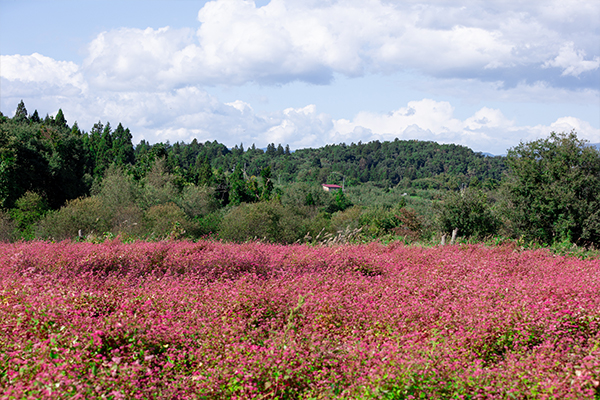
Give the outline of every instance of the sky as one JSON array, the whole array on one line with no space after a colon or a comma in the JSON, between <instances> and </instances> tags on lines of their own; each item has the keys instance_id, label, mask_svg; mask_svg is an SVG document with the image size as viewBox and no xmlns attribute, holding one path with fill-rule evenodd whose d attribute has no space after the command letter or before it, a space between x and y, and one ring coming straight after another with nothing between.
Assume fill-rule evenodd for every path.
<instances>
[{"instance_id":1,"label":"sky","mask_svg":"<svg viewBox=\"0 0 600 400\"><path fill-rule=\"evenodd\" d=\"M230 147L241 144L263 148L270 143L289 145L293 149L363 141L424 140L464 145L481 152L504 155L509 148L559 132L576 131L580 138L600 143L600 3L596 0L489 0L485 1L343 0L223 0L207 1L169 0L0 0L0 112L12 117L21 98L30 114L37 109L41 117L62 109L70 126L75 122L86 132L98 121L129 127L136 143L143 139L151 143L164 142L218 141Z\"/></svg>"}]
</instances>

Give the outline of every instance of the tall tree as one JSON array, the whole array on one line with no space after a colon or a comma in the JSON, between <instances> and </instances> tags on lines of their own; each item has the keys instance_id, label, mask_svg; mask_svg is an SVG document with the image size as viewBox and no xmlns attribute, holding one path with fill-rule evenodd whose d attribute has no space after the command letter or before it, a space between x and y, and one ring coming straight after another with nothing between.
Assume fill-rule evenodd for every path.
<instances>
[{"instance_id":1,"label":"tall tree","mask_svg":"<svg viewBox=\"0 0 600 400\"><path fill-rule=\"evenodd\" d=\"M509 167L509 174L503 186L507 194L506 212L515 235L548 244L558 241L567 241L600 244L600 151L588 145L586 141L578 139L576 133L551 133L549 138L521 144L509 150L506 162Z\"/></svg>"},{"instance_id":2,"label":"tall tree","mask_svg":"<svg viewBox=\"0 0 600 400\"><path fill-rule=\"evenodd\" d=\"M31 116L30 119L31 122L36 123L40 123L41 121L41 120L38 113L37 108Z\"/></svg>"},{"instance_id":3,"label":"tall tree","mask_svg":"<svg viewBox=\"0 0 600 400\"><path fill-rule=\"evenodd\" d=\"M100 177L103 176L105 170L111 165L113 161L112 146L112 130L109 122L107 122L102 132L100 139L98 143L95 166L94 171L94 176Z\"/></svg>"},{"instance_id":4,"label":"tall tree","mask_svg":"<svg viewBox=\"0 0 600 400\"><path fill-rule=\"evenodd\" d=\"M127 164L133 164L134 160L134 148L132 142L132 136L128 128L125 130L120 122L118 126L112 136L112 153L114 161L117 165L121 166Z\"/></svg>"},{"instance_id":5,"label":"tall tree","mask_svg":"<svg viewBox=\"0 0 600 400\"><path fill-rule=\"evenodd\" d=\"M23 100L21 100L17 107L13 120L16 122L28 122L28 113Z\"/></svg>"},{"instance_id":6,"label":"tall tree","mask_svg":"<svg viewBox=\"0 0 600 400\"><path fill-rule=\"evenodd\" d=\"M204 157L198 156L195 167L196 173L196 185L211 185L213 176L212 168L208 160L208 158Z\"/></svg>"},{"instance_id":7,"label":"tall tree","mask_svg":"<svg viewBox=\"0 0 600 400\"><path fill-rule=\"evenodd\" d=\"M272 194L274 186L273 182L271 178L271 169L268 165L267 167L262 169L260 174L262 182L260 193L260 200L269 200Z\"/></svg>"},{"instance_id":8,"label":"tall tree","mask_svg":"<svg viewBox=\"0 0 600 400\"><path fill-rule=\"evenodd\" d=\"M55 125L60 128L68 128L67 121L65 117L64 116L62 109L59 109L55 118Z\"/></svg>"}]
</instances>

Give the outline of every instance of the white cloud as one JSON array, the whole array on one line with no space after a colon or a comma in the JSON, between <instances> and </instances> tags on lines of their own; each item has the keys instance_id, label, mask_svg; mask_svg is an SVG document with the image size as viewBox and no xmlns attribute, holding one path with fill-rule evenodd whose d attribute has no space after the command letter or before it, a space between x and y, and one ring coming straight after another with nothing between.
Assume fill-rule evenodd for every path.
<instances>
[{"instance_id":1,"label":"white cloud","mask_svg":"<svg viewBox=\"0 0 600 400\"><path fill-rule=\"evenodd\" d=\"M409 71L418 77L421 92L448 95L471 104L489 101L579 104L597 104L600 91L591 76L600 66L596 17L600 17L600 3L593 2L497 1L450 2L439 0L425 4L415 1L392 2L381 0L273 0L263 8L244 0L216 0L207 3L198 13L199 27L144 29L122 28L101 33L89 44L84 64L55 60L38 54L1 56L2 108L13 107L22 98L43 105L45 111L61 108L73 122L75 118L84 130L99 119L120 122L132 129L136 141L216 140L229 146L274 143L290 144L291 148L316 147L331 143L402 139L416 139L463 144L478 150L501 154L522 140L546 136L552 130L564 131L577 130L582 137L598 143L599 131L587 122L567 115L548 125L525 126L507 118L499 109L483 106L472 115L457 117L452 103L427 98L411 102L388 113L360 112L347 119L334 119L312 104L268 113L256 112L251 105L239 99L223 103L202 88L215 85L243 85L249 82L279 85L296 80L324 84L337 75L352 77ZM576 76L580 87L560 86L560 82L573 82Z\"/></svg>"},{"instance_id":2,"label":"white cloud","mask_svg":"<svg viewBox=\"0 0 600 400\"><path fill-rule=\"evenodd\" d=\"M594 128L589 122L573 117L562 117L559 118L548 126L540 125L531 128L532 133L535 133L537 138L546 137L549 132L569 132L573 130L577 132L579 138L587 140L592 143L596 143L600 142L600 129Z\"/></svg>"},{"instance_id":3,"label":"white cloud","mask_svg":"<svg viewBox=\"0 0 600 400\"><path fill-rule=\"evenodd\" d=\"M44 99L45 107L56 110L61 107L72 124L76 119L81 128L88 130L97 120L110 121L115 125L120 122L131 129L136 143L145 138L152 143L170 141L215 140L228 146L243 143L246 147L254 143L261 148L270 143L288 144L293 148L319 147L329 144L377 140L412 139L461 144L476 150L502 154L522 140L527 141L547 136L552 131L577 131L580 137L597 143L600 136L600 130L591 126L589 122L569 116L561 117L549 125L526 126L520 125L506 117L498 108L482 107L464 120L456 117L454 107L450 102L425 99L409 102L404 106L387 113L359 112L351 119L334 119L329 115L318 111L315 104L268 113L257 113L247 102L239 101L224 103L200 88L186 87L165 92L154 93L142 92L98 92L69 97L51 96ZM24 97L25 103L30 108L30 98ZM3 107L7 104L7 98L2 98Z\"/></svg>"},{"instance_id":4,"label":"white cloud","mask_svg":"<svg viewBox=\"0 0 600 400\"><path fill-rule=\"evenodd\" d=\"M600 67L600 57L596 56L593 60L585 60L585 51L581 50L576 51L574 47L574 43L570 42L562 46L558 55L552 60L547 61L543 65L544 68L553 67L563 68L562 76L571 75L577 77L584 72L596 70Z\"/></svg>"},{"instance_id":5,"label":"white cloud","mask_svg":"<svg viewBox=\"0 0 600 400\"><path fill-rule=\"evenodd\" d=\"M477 151L490 152L496 154L504 154L508 148L515 146L520 140L529 141L548 136L551 131L568 132L574 129L578 133L580 138L597 142L600 137L600 129L593 128L589 122L572 117L562 117L550 125L520 126L504 116L500 110L484 107L462 121L454 116L454 109L449 102L425 99L409 102L407 106L386 114L364 112L357 114L353 120L334 120L334 130L338 135L329 135L332 143L338 142L334 138L348 138L359 131L362 141L373 140L392 140L396 138L405 139L430 140L442 143L453 143L465 145ZM370 136L365 136L365 132L370 132Z\"/></svg>"},{"instance_id":6,"label":"white cloud","mask_svg":"<svg viewBox=\"0 0 600 400\"><path fill-rule=\"evenodd\" d=\"M25 85L31 87L34 83L39 88L45 88L47 92L50 92L57 95L72 95L76 92L85 92L87 89L87 84L77 65L72 62L62 61L58 61L40 54L35 53L31 55L4 55L0 56L0 76L6 80L7 85L3 85L3 96L9 96L14 93L18 93Z\"/></svg>"},{"instance_id":7,"label":"white cloud","mask_svg":"<svg viewBox=\"0 0 600 400\"><path fill-rule=\"evenodd\" d=\"M385 2L381 0L354 1L348 0L321 2L274 0L262 7L258 7L250 0L217 0L206 3L198 14L200 28L174 29L167 27L156 29L138 29L124 28L101 33L91 43L82 69L90 83L104 90L167 90L189 85L240 85L250 82L276 84L299 80L315 83L328 83L336 73L349 76L410 70L441 77L450 77L503 80L507 70L516 72L507 75L522 74L524 69L553 66L563 69L562 75L578 75L598 68L598 49L594 44L600 40L600 36L594 28L594 16L600 16L600 6L586 2L574 7L566 7L563 21L557 25L557 15L542 2L513 2L509 5L491 2L433 2L428 5L412 2Z\"/></svg>"}]
</instances>

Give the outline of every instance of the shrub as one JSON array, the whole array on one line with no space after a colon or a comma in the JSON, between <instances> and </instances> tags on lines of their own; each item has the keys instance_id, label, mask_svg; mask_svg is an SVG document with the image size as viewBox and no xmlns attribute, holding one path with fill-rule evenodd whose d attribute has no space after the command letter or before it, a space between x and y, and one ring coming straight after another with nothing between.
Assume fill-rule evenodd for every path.
<instances>
[{"instance_id":1,"label":"shrub","mask_svg":"<svg viewBox=\"0 0 600 400\"><path fill-rule=\"evenodd\" d=\"M191 185L184 187L181 196L177 201L177 203L184 211L189 218L192 219L204 216L216 210L219 205L214 196L215 189L207 186L200 186Z\"/></svg>"},{"instance_id":2,"label":"shrub","mask_svg":"<svg viewBox=\"0 0 600 400\"><path fill-rule=\"evenodd\" d=\"M310 206L321 207L328 206L332 200L332 195L324 190L320 185L313 185L306 183L301 182L297 183L293 183L286 187L283 195L281 198L281 203L286 206L297 206L295 207Z\"/></svg>"},{"instance_id":3,"label":"shrub","mask_svg":"<svg viewBox=\"0 0 600 400\"><path fill-rule=\"evenodd\" d=\"M168 203L151 207L147 210L145 215L148 224L147 228L147 232L151 237L161 239L169 237L172 238L178 238L184 235L189 227L188 220L183 210L173 203Z\"/></svg>"},{"instance_id":4,"label":"shrub","mask_svg":"<svg viewBox=\"0 0 600 400\"><path fill-rule=\"evenodd\" d=\"M141 182L142 187L139 199L139 203L144 210L154 205L165 204L174 200L179 194L179 190L177 186L177 180L176 176L168 172L165 158L157 159L152 167L152 168Z\"/></svg>"},{"instance_id":5,"label":"shrub","mask_svg":"<svg viewBox=\"0 0 600 400\"><path fill-rule=\"evenodd\" d=\"M219 232L224 213L224 209L220 209L203 216L198 216L190 221L189 235L198 238L209 235L214 235Z\"/></svg>"},{"instance_id":6,"label":"shrub","mask_svg":"<svg viewBox=\"0 0 600 400\"><path fill-rule=\"evenodd\" d=\"M44 238L50 238L57 240L71 239L77 237L80 230L83 236L91 234L101 234L111 229L110 216L102 201L97 196L76 199L70 201L58 211L48 214L40 223L40 230L39 235Z\"/></svg>"},{"instance_id":7,"label":"shrub","mask_svg":"<svg viewBox=\"0 0 600 400\"><path fill-rule=\"evenodd\" d=\"M462 236L482 238L496 234L500 225L500 220L492 211L488 203L487 195L483 192L477 190L467 189L457 193L450 193L443 201L440 208L439 219L440 227L443 232L450 232L458 228L458 234Z\"/></svg>"},{"instance_id":8,"label":"shrub","mask_svg":"<svg viewBox=\"0 0 600 400\"><path fill-rule=\"evenodd\" d=\"M417 214L415 210L407 208L401 208L395 216L399 222L398 226L392 229L395 235L402 236L411 240L416 240L422 237L423 235L424 226L421 217Z\"/></svg>"},{"instance_id":9,"label":"shrub","mask_svg":"<svg viewBox=\"0 0 600 400\"><path fill-rule=\"evenodd\" d=\"M272 242L287 243L292 243L307 235L307 220L310 214L306 208L285 207L276 201L257 203L245 204L232 208L224 217L219 230L219 236L224 239L236 242L241 242L254 239L265 239Z\"/></svg>"},{"instance_id":10,"label":"shrub","mask_svg":"<svg viewBox=\"0 0 600 400\"><path fill-rule=\"evenodd\" d=\"M340 211L333 214L330 221L330 230L333 234L346 229L356 229L360 227L360 222L363 209L357 206L353 206L343 211Z\"/></svg>"},{"instance_id":11,"label":"shrub","mask_svg":"<svg viewBox=\"0 0 600 400\"><path fill-rule=\"evenodd\" d=\"M12 219L20 231L21 236L26 239L34 239L35 225L39 220L41 220L48 210L47 203L43 196L37 193L28 191L15 202L15 207L10 211Z\"/></svg>"},{"instance_id":12,"label":"shrub","mask_svg":"<svg viewBox=\"0 0 600 400\"><path fill-rule=\"evenodd\" d=\"M0 242L13 242L16 238L16 225L10 217L9 213L2 210L0 210Z\"/></svg>"}]
</instances>

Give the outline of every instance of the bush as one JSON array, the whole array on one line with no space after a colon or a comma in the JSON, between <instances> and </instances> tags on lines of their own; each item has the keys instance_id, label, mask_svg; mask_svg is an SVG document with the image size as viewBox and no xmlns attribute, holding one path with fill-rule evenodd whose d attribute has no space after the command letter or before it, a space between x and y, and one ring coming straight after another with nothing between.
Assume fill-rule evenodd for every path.
<instances>
[{"instance_id":1,"label":"bush","mask_svg":"<svg viewBox=\"0 0 600 400\"><path fill-rule=\"evenodd\" d=\"M304 237L307 232L307 219L306 208L285 207L276 201L246 204L232 208L224 217L219 230L219 236L227 241L242 242L249 240L256 239L282 243L292 243Z\"/></svg>"},{"instance_id":2,"label":"bush","mask_svg":"<svg viewBox=\"0 0 600 400\"><path fill-rule=\"evenodd\" d=\"M493 235L497 233L500 225L500 220L492 212L491 208L488 203L487 195L481 191L471 189L467 189L457 193L451 193L444 199L440 209L439 220L440 226L442 231L448 233L457 228L460 236L475 237L480 238Z\"/></svg>"},{"instance_id":3,"label":"bush","mask_svg":"<svg viewBox=\"0 0 600 400\"><path fill-rule=\"evenodd\" d=\"M330 221L330 232L335 233L348 229L352 230L360 228L360 222L363 211L361 207L354 206L342 211L340 211L333 214Z\"/></svg>"},{"instance_id":4,"label":"bush","mask_svg":"<svg viewBox=\"0 0 600 400\"><path fill-rule=\"evenodd\" d=\"M167 171L166 160L163 158L156 160L152 168L141 182L142 187L139 199L140 206L144 209L157 205L164 204L171 202L179 195L179 190L177 184L177 177Z\"/></svg>"},{"instance_id":5,"label":"bush","mask_svg":"<svg viewBox=\"0 0 600 400\"><path fill-rule=\"evenodd\" d=\"M192 219L198 218L209 214L218 209L219 205L214 196L215 189L213 187L189 185L184 188L180 197L177 201L177 203L184 211L189 218Z\"/></svg>"},{"instance_id":6,"label":"bush","mask_svg":"<svg viewBox=\"0 0 600 400\"><path fill-rule=\"evenodd\" d=\"M97 197L88 197L71 200L59 210L48 215L40 222L40 229L39 236L56 240L72 239L78 236L80 229L83 236L87 236L91 234L101 234L111 229L110 216L102 201Z\"/></svg>"},{"instance_id":7,"label":"bush","mask_svg":"<svg viewBox=\"0 0 600 400\"><path fill-rule=\"evenodd\" d=\"M111 165L106 171L103 179L98 189L92 194L97 194L105 206L112 211L118 208L131 206L136 203L140 196L140 193L136 183L134 182L132 178L126 175L121 168Z\"/></svg>"},{"instance_id":8,"label":"bush","mask_svg":"<svg viewBox=\"0 0 600 400\"><path fill-rule=\"evenodd\" d=\"M2 210L0 210L0 242L13 242L16 238L16 225L10 217L9 213Z\"/></svg>"},{"instance_id":9,"label":"bush","mask_svg":"<svg viewBox=\"0 0 600 400\"><path fill-rule=\"evenodd\" d=\"M203 216L198 216L190 221L189 235L193 237L198 238L205 236L214 235L218 233L223 219L224 211L223 209L220 209Z\"/></svg>"},{"instance_id":10,"label":"bush","mask_svg":"<svg viewBox=\"0 0 600 400\"><path fill-rule=\"evenodd\" d=\"M15 202L15 208L10 211L12 219L17 226L20 232L20 235L25 239L33 239L34 237L36 223L42 219L48 210L47 203L43 196L37 193L28 191Z\"/></svg>"},{"instance_id":11,"label":"bush","mask_svg":"<svg viewBox=\"0 0 600 400\"><path fill-rule=\"evenodd\" d=\"M415 210L406 208L401 208L395 216L399 222L398 226L392 229L393 233L397 236L402 236L408 239L412 240L416 240L422 237L424 233L424 226L421 217L417 214Z\"/></svg>"},{"instance_id":12,"label":"bush","mask_svg":"<svg viewBox=\"0 0 600 400\"><path fill-rule=\"evenodd\" d=\"M148 225L147 226L147 232L149 236L156 239L173 238L179 238L185 235L190 226L187 217L183 210L173 203L167 203L150 207L145 214Z\"/></svg>"},{"instance_id":13,"label":"bush","mask_svg":"<svg viewBox=\"0 0 600 400\"><path fill-rule=\"evenodd\" d=\"M313 185L305 183L293 183L286 187L283 195L281 198L281 203L285 206L294 206L298 207L307 206L324 207L330 204L333 196L329 193L323 190L323 188L319 185Z\"/></svg>"}]
</instances>

